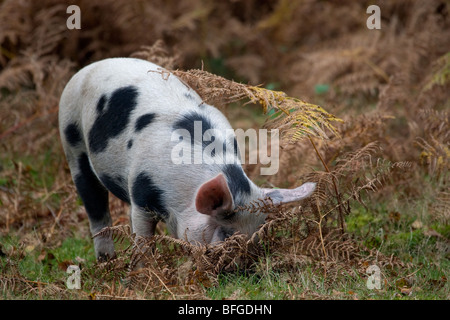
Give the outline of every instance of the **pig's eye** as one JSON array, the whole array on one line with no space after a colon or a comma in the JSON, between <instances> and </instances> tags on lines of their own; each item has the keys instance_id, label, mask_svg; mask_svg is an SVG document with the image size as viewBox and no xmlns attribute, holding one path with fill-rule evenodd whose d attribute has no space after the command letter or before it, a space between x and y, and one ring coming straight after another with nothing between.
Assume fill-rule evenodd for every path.
<instances>
[{"instance_id":1,"label":"pig's eye","mask_svg":"<svg viewBox=\"0 0 450 320\"><path fill-rule=\"evenodd\" d=\"M228 210L224 212L224 216L229 217L231 217L235 215L235 211L229 210Z\"/></svg>"},{"instance_id":2,"label":"pig's eye","mask_svg":"<svg viewBox=\"0 0 450 320\"><path fill-rule=\"evenodd\" d=\"M219 217L220 221L227 223L230 223L234 220L236 216L236 212L234 211L229 210L222 212Z\"/></svg>"},{"instance_id":3,"label":"pig's eye","mask_svg":"<svg viewBox=\"0 0 450 320\"><path fill-rule=\"evenodd\" d=\"M233 229L224 227L221 227L220 229L220 233L219 237L221 241L222 241L228 238L232 235L233 235L235 231Z\"/></svg>"}]
</instances>

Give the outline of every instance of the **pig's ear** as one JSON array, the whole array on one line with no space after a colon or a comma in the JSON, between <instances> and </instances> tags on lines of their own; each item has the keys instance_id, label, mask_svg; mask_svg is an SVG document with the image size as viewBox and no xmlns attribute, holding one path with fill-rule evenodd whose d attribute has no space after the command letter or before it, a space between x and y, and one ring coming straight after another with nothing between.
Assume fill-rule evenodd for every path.
<instances>
[{"instance_id":1,"label":"pig's ear","mask_svg":"<svg viewBox=\"0 0 450 320\"><path fill-rule=\"evenodd\" d=\"M208 215L215 216L221 215L233 209L233 201L232 196L227 183L226 179L222 173L208 181L202 184L199 189L196 196L195 202L196 210L201 213Z\"/></svg>"},{"instance_id":2,"label":"pig's ear","mask_svg":"<svg viewBox=\"0 0 450 320\"><path fill-rule=\"evenodd\" d=\"M317 183L307 182L301 186L294 189L270 189L262 188L263 197L270 197L274 204L294 202L305 198L310 196L315 189Z\"/></svg>"}]
</instances>

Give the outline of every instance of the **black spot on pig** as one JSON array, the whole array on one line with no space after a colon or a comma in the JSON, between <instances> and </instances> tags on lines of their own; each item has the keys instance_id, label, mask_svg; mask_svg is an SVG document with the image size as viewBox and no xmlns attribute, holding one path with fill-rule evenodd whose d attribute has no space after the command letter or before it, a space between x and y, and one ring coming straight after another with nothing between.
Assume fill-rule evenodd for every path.
<instances>
[{"instance_id":1,"label":"black spot on pig","mask_svg":"<svg viewBox=\"0 0 450 320\"><path fill-rule=\"evenodd\" d=\"M80 131L77 125L73 123L67 126L64 131L64 134L67 140L71 146L76 146L80 141L81 143L82 139Z\"/></svg>"},{"instance_id":2,"label":"black spot on pig","mask_svg":"<svg viewBox=\"0 0 450 320\"><path fill-rule=\"evenodd\" d=\"M210 144L214 143L215 139L215 136L211 136L210 142L204 142L204 144L208 144L212 143ZM215 148L213 149L212 150L210 156L213 157L217 156L216 155L216 148ZM223 155L223 151L222 149L222 153Z\"/></svg>"},{"instance_id":3,"label":"black spot on pig","mask_svg":"<svg viewBox=\"0 0 450 320\"><path fill-rule=\"evenodd\" d=\"M152 211L160 215L162 219L168 218L168 212L164 204L163 197L163 191L156 186L149 175L145 172L141 172L135 179L132 188L132 199L134 203L143 209L148 211Z\"/></svg>"},{"instance_id":4,"label":"black spot on pig","mask_svg":"<svg viewBox=\"0 0 450 320\"><path fill-rule=\"evenodd\" d=\"M102 113L104 109L104 107L106 103L107 99L106 95L102 95L99 100L97 104L97 113Z\"/></svg>"},{"instance_id":5,"label":"black spot on pig","mask_svg":"<svg viewBox=\"0 0 450 320\"><path fill-rule=\"evenodd\" d=\"M100 182L92 170L86 153L82 153L78 160L78 165L79 171L74 180L76 187L88 214L90 220L97 221L102 221L108 213L108 192Z\"/></svg>"},{"instance_id":6,"label":"black spot on pig","mask_svg":"<svg viewBox=\"0 0 450 320\"><path fill-rule=\"evenodd\" d=\"M135 125L135 132L139 132L151 123L152 123L156 115L155 113L150 113L143 115L138 118Z\"/></svg>"},{"instance_id":7,"label":"black spot on pig","mask_svg":"<svg viewBox=\"0 0 450 320\"><path fill-rule=\"evenodd\" d=\"M228 185L235 201L240 195L249 195L251 192L250 185L249 181L244 172L241 166L236 164L228 164L223 167L223 172L227 179Z\"/></svg>"},{"instance_id":8,"label":"black spot on pig","mask_svg":"<svg viewBox=\"0 0 450 320\"><path fill-rule=\"evenodd\" d=\"M233 140L234 150L234 155L240 159L240 155L241 157L239 147L237 141L237 140L234 136Z\"/></svg>"},{"instance_id":9,"label":"black spot on pig","mask_svg":"<svg viewBox=\"0 0 450 320\"><path fill-rule=\"evenodd\" d=\"M187 99L193 103L197 104L199 106L203 106L204 104L200 98L196 94L192 94L189 90L189 92L184 93L184 95Z\"/></svg>"},{"instance_id":10,"label":"black spot on pig","mask_svg":"<svg viewBox=\"0 0 450 320\"><path fill-rule=\"evenodd\" d=\"M177 121L175 123L173 127L174 130L180 129L184 129L188 131L190 135L191 139L191 145L194 145L195 142L203 142L203 136L206 131L213 128L212 124L208 118L198 113L194 112L189 113L185 114ZM200 141L195 141L195 138L198 138L194 135L196 122L201 124L201 130L202 130L201 134Z\"/></svg>"},{"instance_id":11,"label":"black spot on pig","mask_svg":"<svg viewBox=\"0 0 450 320\"><path fill-rule=\"evenodd\" d=\"M226 139L223 143L223 147L225 151L225 153L233 152L236 160L237 159L241 160L240 153L236 138L234 137L232 141L227 142L227 140ZM235 160L234 163L237 163L237 161ZM232 145L233 147L230 146Z\"/></svg>"},{"instance_id":12,"label":"black spot on pig","mask_svg":"<svg viewBox=\"0 0 450 320\"><path fill-rule=\"evenodd\" d=\"M135 108L137 104L138 89L132 86L127 86L114 91L109 99L107 109L103 108L107 97L103 96L99 99L97 106L98 115L92 127L89 132L89 147L92 153L97 153L102 152L107 146L109 139L116 137L125 129L129 121L131 113Z\"/></svg>"},{"instance_id":13,"label":"black spot on pig","mask_svg":"<svg viewBox=\"0 0 450 320\"><path fill-rule=\"evenodd\" d=\"M184 94L184 95L188 100L195 101L194 97L188 92L187 92L185 93Z\"/></svg>"},{"instance_id":14,"label":"black spot on pig","mask_svg":"<svg viewBox=\"0 0 450 320\"><path fill-rule=\"evenodd\" d=\"M112 177L106 174L104 174L100 176L100 179L104 186L113 194L118 198L123 201L129 204L130 202L129 196L127 190L122 186L126 184L124 178L120 177L121 176Z\"/></svg>"},{"instance_id":15,"label":"black spot on pig","mask_svg":"<svg viewBox=\"0 0 450 320\"><path fill-rule=\"evenodd\" d=\"M127 144L127 148L130 149L131 149L131 148L133 144L133 140L130 139Z\"/></svg>"}]
</instances>

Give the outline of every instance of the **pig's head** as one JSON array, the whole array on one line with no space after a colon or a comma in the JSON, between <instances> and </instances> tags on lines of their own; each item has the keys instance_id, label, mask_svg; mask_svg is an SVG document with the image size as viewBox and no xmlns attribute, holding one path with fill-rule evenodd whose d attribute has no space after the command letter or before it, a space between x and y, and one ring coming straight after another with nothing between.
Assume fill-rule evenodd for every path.
<instances>
[{"instance_id":1,"label":"pig's head","mask_svg":"<svg viewBox=\"0 0 450 320\"><path fill-rule=\"evenodd\" d=\"M273 204L288 203L303 199L311 195L315 188L316 183L306 183L299 187L294 189L275 189L259 188L254 184L245 176L249 183L248 192L237 192L230 180L222 172L217 176L202 184L197 191L195 197L195 209L200 213L209 216L213 231L211 243L222 241L237 231L244 234L250 235L254 233L265 221L267 214L250 212L246 210L236 210L238 206L245 206L252 202L270 197Z\"/></svg>"}]
</instances>

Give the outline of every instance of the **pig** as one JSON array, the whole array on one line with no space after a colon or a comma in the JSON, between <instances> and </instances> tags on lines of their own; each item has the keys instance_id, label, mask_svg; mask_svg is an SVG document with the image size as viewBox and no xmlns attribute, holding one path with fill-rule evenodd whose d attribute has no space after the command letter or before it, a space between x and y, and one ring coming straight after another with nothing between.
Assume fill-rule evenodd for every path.
<instances>
[{"instance_id":1,"label":"pig","mask_svg":"<svg viewBox=\"0 0 450 320\"><path fill-rule=\"evenodd\" d=\"M59 127L62 144L74 183L88 215L91 233L95 234L112 223L108 203L109 192L130 205L131 230L138 236L151 237L158 221L165 221L170 235L197 244L212 244L220 242L236 232L251 235L265 222L266 214L257 214L235 208L269 197L276 204L297 201L309 196L314 191L315 183L306 183L296 189L278 189L260 188L249 179L243 170L235 135L220 133L233 131L229 121L218 109L203 102L199 95L173 74L162 72L160 67L150 62L134 58L110 58L90 64L78 71L65 86L59 104ZM199 150L204 150L206 144L201 138L210 128L219 134L213 138L225 146L223 154L212 152L200 164L173 163L173 149L179 146L193 147L192 155ZM111 259L115 254L113 240L107 237L94 237L95 254L98 260ZM214 157L231 158L232 162L211 161ZM200 139L194 130L201 127Z\"/></svg>"}]
</instances>

